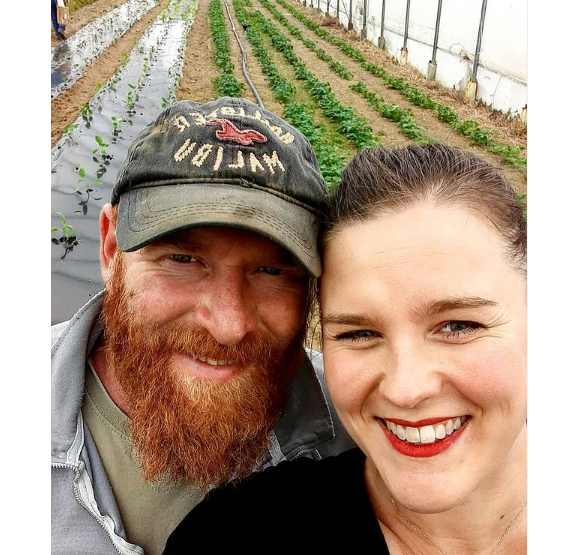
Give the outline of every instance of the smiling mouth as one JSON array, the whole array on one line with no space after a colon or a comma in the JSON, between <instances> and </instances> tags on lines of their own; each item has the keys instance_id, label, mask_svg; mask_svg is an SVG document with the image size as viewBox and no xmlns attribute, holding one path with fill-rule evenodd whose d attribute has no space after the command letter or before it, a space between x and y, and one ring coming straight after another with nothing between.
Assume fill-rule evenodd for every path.
<instances>
[{"instance_id":1,"label":"smiling mouth","mask_svg":"<svg viewBox=\"0 0 580 555\"><path fill-rule=\"evenodd\" d=\"M201 357L196 357L197 359L198 360L207 364L214 366L232 366L236 365L236 362L232 360L220 360L199 356Z\"/></svg>"},{"instance_id":2,"label":"smiling mouth","mask_svg":"<svg viewBox=\"0 0 580 555\"><path fill-rule=\"evenodd\" d=\"M402 426L386 419L378 418L379 422L392 434L404 442L416 445L423 445L436 443L453 434L463 426L468 419L468 415L449 419L436 424L419 427Z\"/></svg>"}]
</instances>

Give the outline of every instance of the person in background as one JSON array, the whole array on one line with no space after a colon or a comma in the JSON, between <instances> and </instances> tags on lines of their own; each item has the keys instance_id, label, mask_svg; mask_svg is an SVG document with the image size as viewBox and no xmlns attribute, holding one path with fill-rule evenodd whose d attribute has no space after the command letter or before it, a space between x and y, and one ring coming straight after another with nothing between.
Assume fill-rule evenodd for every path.
<instances>
[{"instance_id":1,"label":"person in background","mask_svg":"<svg viewBox=\"0 0 580 555\"><path fill-rule=\"evenodd\" d=\"M204 552L264 552L277 541L281 552L450 555L520 555L527 552L526 415L526 223L522 205L500 171L479 158L446 145L430 144L396 149L366 150L354 156L343 172L341 183L331 196L327 222L323 234L323 272L320 289L325 373L331 397L340 419L358 447L322 461L294 460L214 491L186 517L169 538L164 555ZM273 511L272 500L285 499Z\"/></svg>"},{"instance_id":2,"label":"person in background","mask_svg":"<svg viewBox=\"0 0 580 555\"><path fill-rule=\"evenodd\" d=\"M51 20L54 32L57 39L65 41L66 37L64 33L66 29L66 25L61 23L61 24L58 23L57 6L57 0L51 0ZM64 0L65 7L68 3L68 0Z\"/></svg>"},{"instance_id":3,"label":"person in background","mask_svg":"<svg viewBox=\"0 0 580 555\"><path fill-rule=\"evenodd\" d=\"M212 487L296 457L320 459L353 447L327 400L320 353L303 346L321 263L317 247L319 224L328 194L311 145L302 134L276 115L242 98L221 98L204 104L183 100L166 109L140 133L130 147L112 192L111 203L104 206L100 218L100 259L105 288L66 322L52 326L52 554L160 554L170 532Z\"/></svg>"}]
</instances>

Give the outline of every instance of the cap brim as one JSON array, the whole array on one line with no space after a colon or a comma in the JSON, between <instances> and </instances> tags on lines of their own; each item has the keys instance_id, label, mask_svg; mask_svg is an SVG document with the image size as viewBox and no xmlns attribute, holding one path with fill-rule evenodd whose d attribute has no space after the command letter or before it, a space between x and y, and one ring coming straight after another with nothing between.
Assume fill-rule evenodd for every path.
<instances>
[{"instance_id":1,"label":"cap brim","mask_svg":"<svg viewBox=\"0 0 580 555\"><path fill-rule=\"evenodd\" d=\"M120 196L116 234L117 243L120 251L131 252L177 231L202 226L214 226L236 227L261 234L287 250L315 277L319 277L322 271L320 259L317 249L318 219L311 211L267 192L239 184L210 183L159 185L134 189Z\"/></svg>"}]
</instances>

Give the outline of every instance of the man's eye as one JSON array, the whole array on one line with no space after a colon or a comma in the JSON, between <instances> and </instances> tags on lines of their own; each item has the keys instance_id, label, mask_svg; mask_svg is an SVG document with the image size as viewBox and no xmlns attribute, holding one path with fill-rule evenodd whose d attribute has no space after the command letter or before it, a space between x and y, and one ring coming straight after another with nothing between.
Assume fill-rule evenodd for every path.
<instances>
[{"instance_id":1,"label":"man's eye","mask_svg":"<svg viewBox=\"0 0 580 555\"><path fill-rule=\"evenodd\" d=\"M172 260L179 263L188 263L195 259L190 255L180 254L179 254L174 254L170 256L171 260Z\"/></svg>"},{"instance_id":2,"label":"man's eye","mask_svg":"<svg viewBox=\"0 0 580 555\"><path fill-rule=\"evenodd\" d=\"M281 269L273 267L262 267L261 270L262 272L267 274L269 275L276 276L281 275L282 271Z\"/></svg>"}]
</instances>

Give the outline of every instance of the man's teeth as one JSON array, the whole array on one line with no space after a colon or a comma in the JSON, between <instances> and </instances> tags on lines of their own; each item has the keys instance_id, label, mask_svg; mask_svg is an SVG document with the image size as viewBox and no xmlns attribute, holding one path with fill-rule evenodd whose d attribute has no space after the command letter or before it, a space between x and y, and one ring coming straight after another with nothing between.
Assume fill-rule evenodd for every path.
<instances>
[{"instance_id":1,"label":"man's teeth","mask_svg":"<svg viewBox=\"0 0 580 555\"><path fill-rule=\"evenodd\" d=\"M387 420L384 420L388 429L401 440L417 444L428 444L433 443L438 440L443 439L457 430L467 419L466 415L461 417L453 418L446 421L433 425L424 426L419 428L409 427L405 427L393 423Z\"/></svg>"},{"instance_id":2,"label":"man's teeth","mask_svg":"<svg viewBox=\"0 0 580 555\"><path fill-rule=\"evenodd\" d=\"M218 360L210 358L204 357L198 357L198 360L214 366L234 365L235 363L234 361L226 360Z\"/></svg>"}]
</instances>

